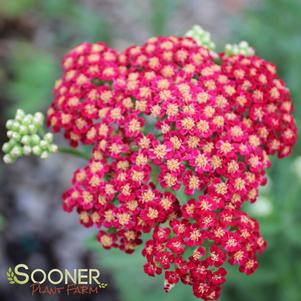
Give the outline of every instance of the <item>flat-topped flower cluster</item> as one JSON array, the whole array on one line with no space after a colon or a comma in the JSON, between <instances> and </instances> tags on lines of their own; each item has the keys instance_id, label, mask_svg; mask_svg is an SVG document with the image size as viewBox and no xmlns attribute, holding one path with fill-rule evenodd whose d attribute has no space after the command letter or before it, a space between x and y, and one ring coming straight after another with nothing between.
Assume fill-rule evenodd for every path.
<instances>
[{"instance_id":1,"label":"flat-topped flower cluster","mask_svg":"<svg viewBox=\"0 0 301 301\"><path fill-rule=\"evenodd\" d=\"M143 46L132 46L120 53L107 47L104 43L84 43L71 50L65 57L62 64L64 72L54 88L55 99L48 111L48 124L56 132L62 130L72 146L87 144L92 146L91 158L85 167L77 169L74 174L71 187L63 194L63 207L68 212L77 209L82 225L98 227L98 240L105 249L118 248L128 253L133 252L137 246L143 243L143 255L146 260L144 271L151 276L164 273L165 277L164 287L167 292L179 281L192 286L194 295L205 300L214 300L218 298L227 273L223 264L238 265L241 272L251 275L258 266L256 255L265 249L266 244L259 231L259 226L256 220L240 209L244 202L256 202L259 186L266 183L265 169L270 166L269 156L276 154L281 158L289 155L296 139L296 125L292 114L293 106L289 91L277 76L275 66L256 56L214 54L198 44L192 37L152 37ZM143 242L143 234L151 232L152 238Z\"/></svg>"}]
</instances>

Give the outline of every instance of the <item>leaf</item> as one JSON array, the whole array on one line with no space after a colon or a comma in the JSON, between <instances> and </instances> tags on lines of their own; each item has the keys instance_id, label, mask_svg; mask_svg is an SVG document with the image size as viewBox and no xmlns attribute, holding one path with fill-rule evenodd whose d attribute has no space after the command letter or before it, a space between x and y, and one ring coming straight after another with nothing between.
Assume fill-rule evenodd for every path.
<instances>
[{"instance_id":1,"label":"leaf","mask_svg":"<svg viewBox=\"0 0 301 301\"><path fill-rule=\"evenodd\" d=\"M11 267L9 267L6 273L7 277L8 280L10 284L15 284L14 277L15 273L14 275L14 272L13 272Z\"/></svg>"}]
</instances>

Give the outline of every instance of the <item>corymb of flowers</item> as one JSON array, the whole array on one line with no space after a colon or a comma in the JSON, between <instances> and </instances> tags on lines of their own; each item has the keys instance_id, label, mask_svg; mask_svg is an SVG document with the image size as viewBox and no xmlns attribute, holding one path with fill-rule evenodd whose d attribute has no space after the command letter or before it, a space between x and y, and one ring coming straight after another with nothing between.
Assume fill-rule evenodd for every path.
<instances>
[{"instance_id":1,"label":"corymb of flowers","mask_svg":"<svg viewBox=\"0 0 301 301\"><path fill-rule=\"evenodd\" d=\"M55 132L63 131L72 146L70 153L79 154L88 159L86 166L77 169L74 173L71 187L63 193L63 209L68 212L76 210L84 227L96 227L98 231L97 239L105 249L118 248L127 253L133 253L138 245L143 245L142 253L145 258L144 272L151 276L164 275L164 289L167 293L178 281L191 286L195 296L205 300L217 300L227 273L225 266L236 264L242 273L252 274L258 267L257 254L263 252L267 245L260 233L258 222L241 209L243 202L256 202L259 185L266 185L265 169L271 166L269 156L276 154L280 159L289 155L296 140L297 130L293 114L293 106L289 90L277 75L275 66L254 54L254 50L245 41L235 45L227 45L222 53L214 52L214 45L209 34L196 25L185 36L153 37L141 46L132 46L120 53L106 46L103 42L81 44L67 53L62 62L63 75L56 83L54 90L55 98L47 113L47 125ZM45 158L58 149L52 141L52 134L40 133L42 114L28 115L19 110L16 119L7 123L9 142L4 145L5 159L8 163L23 155L34 154ZM91 146L91 152L85 155L74 148L84 144ZM143 237L145 233L150 233L148 240Z\"/></svg>"}]
</instances>

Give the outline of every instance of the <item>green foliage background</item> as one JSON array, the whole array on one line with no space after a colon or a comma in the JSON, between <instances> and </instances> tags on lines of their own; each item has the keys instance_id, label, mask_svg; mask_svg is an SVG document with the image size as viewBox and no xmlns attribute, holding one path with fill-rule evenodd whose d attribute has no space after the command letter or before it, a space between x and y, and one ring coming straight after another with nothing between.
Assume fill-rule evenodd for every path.
<instances>
[{"instance_id":1,"label":"green foliage background","mask_svg":"<svg viewBox=\"0 0 301 301\"><path fill-rule=\"evenodd\" d=\"M45 1L33 0L14 0L10 1L0 0L0 15L9 20L24 20L28 15L34 18L33 25L29 25L29 33L21 34L9 41L9 51L1 62L0 77L0 85L5 103L4 110L6 116L11 116L18 106L29 112L45 109L51 101L51 89L54 81L59 75L59 59L67 49L82 41L104 40L110 44L117 33L116 20L90 8L80 1L56 0ZM301 295L301 146L299 141L292 156L283 160L273 159L273 165L269 173L269 185L261 193L261 198L255 208L245 208L259 219L263 235L268 242L268 249L260 258L260 266L256 273L248 277L241 274L232 268L221 301L262 301L266 300L281 301L301 301ZM258 54L277 65L280 74L292 91L295 102L295 116L300 126L301 106L301 0L261 0L252 8L248 8L232 21L231 42L236 42L243 38L256 48ZM166 296L162 291L162 279L151 279L142 272L143 260L138 251L135 255L125 255L115 251L105 252L92 240L87 243L87 247L98 251L100 267L109 271L123 301L180 300L193 300L190 288L179 285ZM172 34L166 29L173 10L179 9L181 1L165 0L166 1L154 0L148 13L138 12L140 25L146 27L153 34ZM52 30L42 44L31 39L32 31L37 31L39 22L46 23ZM135 8L129 0L128 12ZM268 210L263 210L268 206Z\"/></svg>"}]
</instances>

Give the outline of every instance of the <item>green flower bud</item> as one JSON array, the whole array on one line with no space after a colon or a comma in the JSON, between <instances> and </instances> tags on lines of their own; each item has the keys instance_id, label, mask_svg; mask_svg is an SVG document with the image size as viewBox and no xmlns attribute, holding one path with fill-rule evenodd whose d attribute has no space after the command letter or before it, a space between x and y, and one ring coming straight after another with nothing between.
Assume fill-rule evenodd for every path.
<instances>
[{"instance_id":1,"label":"green flower bud","mask_svg":"<svg viewBox=\"0 0 301 301\"><path fill-rule=\"evenodd\" d=\"M38 125L42 125L44 121L44 117L42 113L38 112L34 114L34 122Z\"/></svg>"},{"instance_id":2,"label":"green flower bud","mask_svg":"<svg viewBox=\"0 0 301 301\"><path fill-rule=\"evenodd\" d=\"M19 143L15 140L13 138L12 140L11 138L8 142L10 150L16 145Z\"/></svg>"},{"instance_id":3,"label":"green flower bud","mask_svg":"<svg viewBox=\"0 0 301 301\"><path fill-rule=\"evenodd\" d=\"M53 136L51 133L41 134L45 131L43 129L44 117L42 113L38 112L33 115L31 114L26 114L21 109L16 112L15 118L7 121L6 126L7 130L7 134L9 141L2 146L3 151L5 155L3 159L5 163L11 163L23 155L27 156L33 154L42 158L47 158L50 153L56 152L58 148L53 142Z\"/></svg>"},{"instance_id":4,"label":"green flower bud","mask_svg":"<svg viewBox=\"0 0 301 301\"><path fill-rule=\"evenodd\" d=\"M42 152L41 148L39 146L35 145L34 147L33 145L32 151L34 155L40 156Z\"/></svg>"},{"instance_id":5,"label":"green flower bud","mask_svg":"<svg viewBox=\"0 0 301 301\"><path fill-rule=\"evenodd\" d=\"M42 149L46 149L48 146L48 142L44 140L41 140L40 142L40 146Z\"/></svg>"},{"instance_id":6,"label":"green flower bud","mask_svg":"<svg viewBox=\"0 0 301 301\"><path fill-rule=\"evenodd\" d=\"M8 143L4 143L2 147L2 151L5 153L8 153L11 149L11 147L9 143L7 142Z\"/></svg>"},{"instance_id":7,"label":"green flower bud","mask_svg":"<svg viewBox=\"0 0 301 301\"><path fill-rule=\"evenodd\" d=\"M11 138L12 138L17 141L20 141L21 139L21 135L19 133L15 132L13 132Z\"/></svg>"},{"instance_id":8,"label":"green flower bud","mask_svg":"<svg viewBox=\"0 0 301 301\"><path fill-rule=\"evenodd\" d=\"M21 139L21 143L25 145L29 145L31 141L31 137L27 135L23 136Z\"/></svg>"},{"instance_id":9,"label":"green flower bud","mask_svg":"<svg viewBox=\"0 0 301 301\"><path fill-rule=\"evenodd\" d=\"M33 123L33 119L31 115L26 115L22 121L24 125L28 126L29 125Z\"/></svg>"},{"instance_id":10,"label":"green flower bud","mask_svg":"<svg viewBox=\"0 0 301 301\"><path fill-rule=\"evenodd\" d=\"M53 153L56 152L57 152L58 148L58 146L54 144L50 145L48 148L49 152Z\"/></svg>"},{"instance_id":11,"label":"green flower bud","mask_svg":"<svg viewBox=\"0 0 301 301\"><path fill-rule=\"evenodd\" d=\"M45 139L48 143L52 143L53 141L53 134L51 133L46 133L44 136L44 141Z\"/></svg>"},{"instance_id":12,"label":"green flower bud","mask_svg":"<svg viewBox=\"0 0 301 301\"><path fill-rule=\"evenodd\" d=\"M37 127L35 125L31 124L29 124L28 127L29 133L34 134L37 132Z\"/></svg>"},{"instance_id":13,"label":"green flower bud","mask_svg":"<svg viewBox=\"0 0 301 301\"><path fill-rule=\"evenodd\" d=\"M49 155L50 154L46 151L42 152L42 153L40 157L43 159L47 159Z\"/></svg>"},{"instance_id":14,"label":"green flower bud","mask_svg":"<svg viewBox=\"0 0 301 301\"><path fill-rule=\"evenodd\" d=\"M28 132L27 127L25 125L21 125L19 129L19 133L23 135L26 135Z\"/></svg>"},{"instance_id":15,"label":"green flower bud","mask_svg":"<svg viewBox=\"0 0 301 301\"><path fill-rule=\"evenodd\" d=\"M12 129L10 130L15 131L19 131L20 127L20 123L17 121L13 121L12 125Z\"/></svg>"},{"instance_id":16,"label":"green flower bud","mask_svg":"<svg viewBox=\"0 0 301 301\"><path fill-rule=\"evenodd\" d=\"M16 160L14 159L13 159L11 155L7 154L3 157L3 161L7 164L10 164L14 162Z\"/></svg>"},{"instance_id":17,"label":"green flower bud","mask_svg":"<svg viewBox=\"0 0 301 301\"><path fill-rule=\"evenodd\" d=\"M16 113L15 120L22 121L25 116L25 114L23 110L19 109L18 109Z\"/></svg>"},{"instance_id":18,"label":"green flower bud","mask_svg":"<svg viewBox=\"0 0 301 301\"><path fill-rule=\"evenodd\" d=\"M7 134L8 138L12 138L14 133L13 131L8 131Z\"/></svg>"},{"instance_id":19,"label":"green flower bud","mask_svg":"<svg viewBox=\"0 0 301 301\"><path fill-rule=\"evenodd\" d=\"M32 148L30 146L26 145L23 147L23 151L24 155L28 156L29 155L32 153Z\"/></svg>"},{"instance_id":20,"label":"green flower bud","mask_svg":"<svg viewBox=\"0 0 301 301\"><path fill-rule=\"evenodd\" d=\"M215 45L213 41L211 39L210 33L206 31L201 27L198 25L194 25L185 35L185 36L193 38L197 43L198 44L212 51L215 49Z\"/></svg>"},{"instance_id":21,"label":"green flower bud","mask_svg":"<svg viewBox=\"0 0 301 301\"><path fill-rule=\"evenodd\" d=\"M255 52L253 48L249 46L249 45L246 41L242 41L238 44L232 44L234 45L229 44L226 44L225 47L225 56L228 57L232 55L238 55L251 56L255 54Z\"/></svg>"},{"instance_id":22,"label":"green flower bud","mask_svg":"<svg viewBox=\"0 0 301 301\"><path fill-rule=\"evenodd\" d=\"M10 153L12 156L17 157L21 156L22 154L22 149L21 147L16 145L17 146L14 146Z\"/></svg>"},{"instance_id":23,"label":"green flower bud","mask_svg":"<svg viewBox=\"0 0 301 301\"><path fill-rule=\"evenodd\" d=\"M8 130L12 130L14 122L13 120L8 120L6 123L6 127Z\"/></svg>"},{"instance_id":24,"label":"green flower bud","mask_svg":"<svg viewBox=\"0 0 301 301\"><path fill-rule=\"evenodd\" d=\"M35 134L31 136L31 144L34 145L39 145L41 140L41 138L36 134Z\"/></svg>"}]
</instances>

